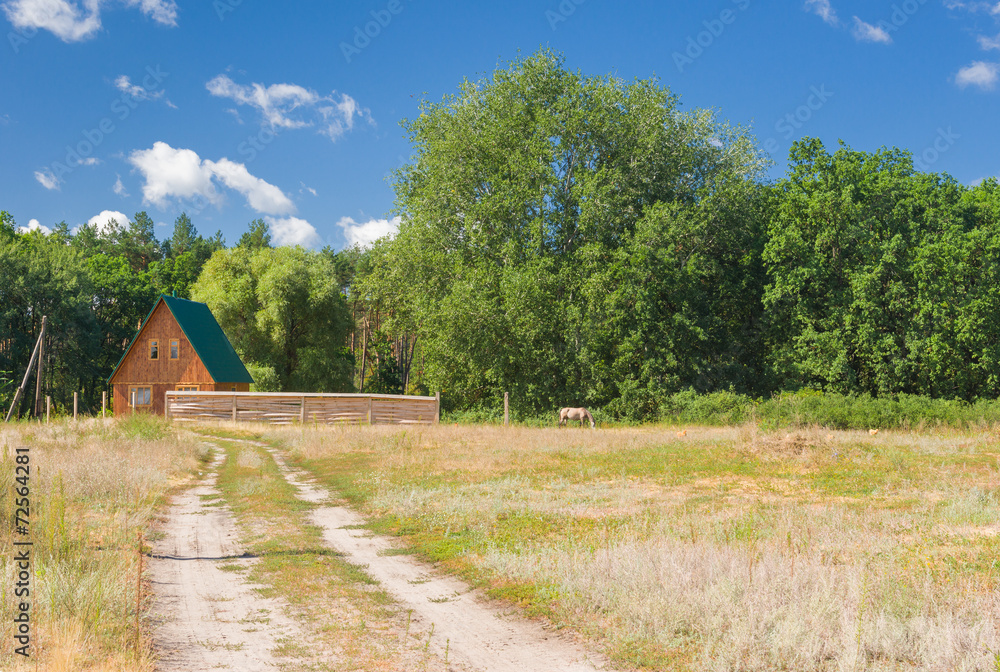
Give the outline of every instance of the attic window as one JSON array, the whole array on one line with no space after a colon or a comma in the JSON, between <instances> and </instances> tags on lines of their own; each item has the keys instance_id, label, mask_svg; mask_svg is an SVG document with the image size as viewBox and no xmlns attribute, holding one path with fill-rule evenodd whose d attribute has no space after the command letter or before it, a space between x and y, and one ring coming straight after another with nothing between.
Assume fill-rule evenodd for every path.
<instances>
[{"instance_id":1,"label":"attic window","mask_svg":"<svg viewBox=\"0 0 1000 672\"><path fill-rule=\"evenodd\" d=\"M175 360L179 358L179 340L173 338L170 342L170 359Z\"/></svg>"},{"instance_id":2,"label":"attic window","mask_svg":"<svg viewBox=\"0 0 1000 672\"><path fill-rule=\"evenodd\" d=\"M149 340L149 360L158 360L158 340Z\"/></svg>"}]
</instances>

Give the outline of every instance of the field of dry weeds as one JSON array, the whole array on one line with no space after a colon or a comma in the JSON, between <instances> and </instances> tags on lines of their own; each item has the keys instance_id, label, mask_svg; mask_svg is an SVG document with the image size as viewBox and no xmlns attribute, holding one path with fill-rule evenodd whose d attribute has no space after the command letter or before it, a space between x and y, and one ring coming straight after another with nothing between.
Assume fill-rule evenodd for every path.
<instances>
[{"instance_id":1,"label":"field of dry weeds","mask_svg":"<svg viewBox=\"0 0 1000 672\"><path fill-rule=\"evenodd\" d=\"M1000 442L995 431L902 433L830 432L824 429L768 433L751 426L730 429L664 428L569 430L457 426L266 430L263 436L288 448L294 462L315 474L375 521L374 528L401 535L418 553L488 589L490 593L587 635L620 665L673 670L1000 670Z\"/></svg>"},{"instance_id":2,"label":"field of dry weeds","mask_svg":"<svg viewBox=\"0 0 1000 672\"><path fill-rule=\"evenodd\" d=\"M166 493L198 467L203 448L195 435L173 432L159 420L138 416L125 422L92 419L78 422L66 420L44 425L21 423L0 426L0 595L0 669L63 672L79 670L145 672L154 668L146 624L140 617L137 630L136 609L142 617L150 598L148 586L138 589L139 545ZM14 540L31 539L33 559L31 610L31 659L14 654ZM30 535L18 535L15 526L15 450L29 448Z\"/></svg>"}]
</instances>

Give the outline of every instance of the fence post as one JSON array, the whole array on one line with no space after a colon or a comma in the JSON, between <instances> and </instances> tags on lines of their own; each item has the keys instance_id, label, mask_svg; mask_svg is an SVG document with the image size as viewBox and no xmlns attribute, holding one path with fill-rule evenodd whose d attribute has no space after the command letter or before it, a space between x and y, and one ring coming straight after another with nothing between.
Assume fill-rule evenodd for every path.
<instances>
[{"instance_id":1,"label":"fence post","mask_svg":"<svg viewBox=\"0 0 1000 672\"><path fill-rule=\"evenodd\" d=\"M73 417L74 421L78 419L78 392L74 392L73 402L74 406Z\"/></svg>"},{"instance_id":2,"label":"fence post","mask_svg":"<svg viewBox=\"0 0 1000 672\"><path fill-rule=\"evenodd\" d=\"M169 420L171 417L171 411L170 404L171 402L170 391L165 391L165 400L164 411L165 419Z\"/></svg>"},{"instance_id":3,"label":"fence post","mask_svg":"<svg viewBox=\"0 0 1000 672\"><path fill-rule=\"evenodd\" d=\"M371 425L373 424L373 399L370 395L368 398L368 407L367 414L368 424Z\"/></svg>"},{"instance_id":4,"label":"fence post","mask_svg":"<svg viewBox=\"0 0 1000 672\"><path fill-rule=\"evenodd\" d=\"M299 419L301 425L305 425L306 419L306 397L304 394L301 398L300 416Z\"/></svg>"},{"instance_id":5,"label":"fence post","mask_svg":"<svg viewBox=\"0 0 1000 672\"><path fill-rule=\"evenodd\" d=\"M440 391L435 391L435 399L436 403L435 410L435 418L434 423L438 424L440 420Z\"/></svg>"},{"instance_id":6,"label":"fence post","mask_svg":"<svg viewBox=\"0 0 1000 672\"><path fill-rule=\"evenodd\" d=\"M504 392L504 425L505 427L509 426L509 392Z\"/></svg>"},{"instance_id":7,"label":"fence post","mask_svg":"<svg viewBox=\"0 0 1000 672\"><path fill-rule=\"evenodd\" d=\"M238 407L237 405L238 399L237 395L234 391L233 395L232 406L232 422L236 423L238 419Z\"/></svg>"},{"instance_id":8,"label":"fence post","mask_svg":"<svg viewBox=\"0 0 1000 672\"><path fill-rule=\"evenodd\" d=\"M106 415L107 396L107 390L102 391L102 411L101 416L103 419Z\"/></svg>"},{"instance_id":9,"label":"fence post","mask_svg":"<svg viewBox=\"0 0 1000 672\"><path fill-rule=\"evenodd\" d=\"M46 423L48 423L50 419L51 405L51 396L46 396Z\"/></svg>"}]
</instances>

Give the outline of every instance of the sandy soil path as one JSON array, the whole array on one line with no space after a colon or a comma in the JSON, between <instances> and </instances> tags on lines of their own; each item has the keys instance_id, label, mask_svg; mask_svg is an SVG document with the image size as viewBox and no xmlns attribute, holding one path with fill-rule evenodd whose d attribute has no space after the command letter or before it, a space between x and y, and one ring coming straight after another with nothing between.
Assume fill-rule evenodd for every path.
<instances>
[{"instance_id":1,"label":"sandy soil path","mask_svg":"<svg viewBox=\"0 0 1000 672\"><path fill-rule=\"evenodd\" d=\"M285 604L279 600L262 598L241 576L244 572L223 571L219 565L241 565L248 568L254 560L245 556L237 541L238 536L231 513L217 500L208 503L202 498L219 494L214 485L223 457L218 449L208 476L198 485L175 499L162 529L163 537L154 543L149 567L152 587L156 596L153 611L155 627L154 644L160 656L157 669L166 672L196 672L227 669L242 672L279 670L273 650L285 640L295 641L301 636L295 624L283 615ZM282 655L280 664L285 668L295 660Z\"/></svg>"},{"instance_id":2,"label":"sandy soil path","mask_svg":"<svg viewBox=\"0 0 1000 672\"><path fill-rule=\"evenodd\" d=\"M438 573L430 566L406 556L382 555L395 547L390 538L373 535L365 529L346 529L366 522L359 515L347 508L327 505L318 507L313 514L313 522L322 528L324 540L333 548L345 554L345 560L360 566L406 609L412 610L413 624L430 634L430 643L442 657L446 653L451 669L497 672L585 672L610 669L605 659L585 649L566 635L544 628L539 624L504 612L486 603L482 595L460 580ZM309 483L304 473L290 468L276 451L270 450L284 475L297 489L301 498L319 505L330 500L330 492Z\"/></svg>"}]
</instances>

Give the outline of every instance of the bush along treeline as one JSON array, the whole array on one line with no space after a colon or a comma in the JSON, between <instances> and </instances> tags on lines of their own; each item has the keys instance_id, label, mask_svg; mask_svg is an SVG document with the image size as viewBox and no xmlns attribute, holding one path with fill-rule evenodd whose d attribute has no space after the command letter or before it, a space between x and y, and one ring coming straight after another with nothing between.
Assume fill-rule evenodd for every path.
<instances>
[{"instance_id":1,"label":"bush along treeline","mask_svg":"<svg viewBox=\"0 0 1000 672\"><path fill-rule=\"evenodd\" d=\"M183 214L169 240L156 241L152 221L140 212L128 226L21 233L6 212L0 230L0 397L8 398L28 359L44 313L51 317L45 386L61 405L79 388L89 409L99 402L101 388L159 292L208 302L262 390L426 393L441 389L446 410L458 417L493 418L509 391L514 418L542 418L560 406L586 405L608 420L740 421L751 415L794 423L808 417L835 426L901 426L924 419L951 423L993 417L986 402L1000 392L1000 191L994 178L970 188L945 175L917 172L910 153L892 148L865 153L843 145L832 151L809 137L793 145L785 178L765 180L769 161L748 129L720 122L710 110L683 110L676 95L654 80L624 81L569 71L560 56L544 49L479 81L464 81L454 95L422 104L419 116L402 122L414 155L394 176L399 233L364 249L314 251L273 247L266 223L257 219L232 249L220 237L203 239Z\"/></svg>"}]
</instances>

